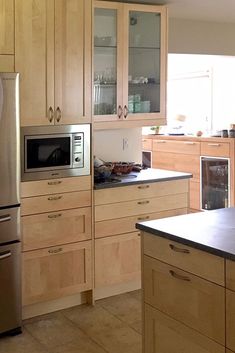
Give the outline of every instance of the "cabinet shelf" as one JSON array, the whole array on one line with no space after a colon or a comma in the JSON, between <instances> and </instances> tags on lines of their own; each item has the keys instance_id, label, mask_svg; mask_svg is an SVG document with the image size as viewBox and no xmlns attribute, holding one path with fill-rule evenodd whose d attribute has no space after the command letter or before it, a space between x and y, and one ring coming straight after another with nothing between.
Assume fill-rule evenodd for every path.
<instances>
[{"instance_id":1,"label":"cabinet shelf","mask_svg":"<svg viewBox=\"0 0 235 353\"><path fill-rule=\"evenodd\" d=\"M143 46L130 46L129 49L136 49L140 50L138 49L151 50L160 50L160 47L149 47L145 46L147 47Z\"/></svg>"}]
</instances>

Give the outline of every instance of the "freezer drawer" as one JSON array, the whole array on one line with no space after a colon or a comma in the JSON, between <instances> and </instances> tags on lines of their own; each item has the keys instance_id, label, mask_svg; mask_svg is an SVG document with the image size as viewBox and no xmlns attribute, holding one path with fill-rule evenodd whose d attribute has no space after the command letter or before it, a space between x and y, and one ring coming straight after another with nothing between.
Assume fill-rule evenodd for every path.
<instances>
[{"instance_id":1,"label":"freezer drawer","mask_svg":"<svg viewBox=\"0 0 235 353\"><path fill-rule=\"evenodd\" d=\"M4 244L5 243L7 243L20 240L20 208L18 207L12 207L14 208L10 208L0 209L0 246Z\"/></svg>"},{"instance_id":2,"label":"freezer drawer","mask_svg":"<svg viewBox=\"0 0 235 353\"><path fill-rule=\"evenodd\" d=\"M18 329L21 325L21 260L20 262L21 246L19 241L10 245L6 245L0 246L0 310L0 334L11 330Z\"/></svg>"}]
</instances>

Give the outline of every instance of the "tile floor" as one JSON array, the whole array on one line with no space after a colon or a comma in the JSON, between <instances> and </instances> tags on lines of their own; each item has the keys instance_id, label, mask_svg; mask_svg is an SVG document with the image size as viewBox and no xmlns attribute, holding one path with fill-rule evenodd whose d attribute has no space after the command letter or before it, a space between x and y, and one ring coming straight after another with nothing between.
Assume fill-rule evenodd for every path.
<instances>
[{"instance_id":1,"label":"tile floor","mask_svg":"<svg viewBox=\"0 0 235 353\"><path fill-rule=\"evenodd\" d=\"M141 308L140 291L135 291L120 295L99 300L94 307L87 305L83 305L38 317L24 321L23 328L23 334L14 337L0 338L0 353L141 353Z\"/></svg>"}]
</instances>

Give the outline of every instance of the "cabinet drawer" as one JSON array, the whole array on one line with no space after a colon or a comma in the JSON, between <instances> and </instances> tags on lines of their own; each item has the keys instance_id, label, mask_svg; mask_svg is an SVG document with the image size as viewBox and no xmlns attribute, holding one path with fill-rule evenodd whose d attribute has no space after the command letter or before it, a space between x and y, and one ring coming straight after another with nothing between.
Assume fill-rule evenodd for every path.
<instances>
[{"instance_id":1,"label":"cabinet drawer","mask_svg":"<svg viewBox=\"0 0 235 353\"><path fill-rule=\"evenodd\" d=\"M137 231L132 233L100 239L95 239L95 288L136 280L140 280L140 238Z\"/></svg>"},{"instance_id":2,"label":"cabinet drawer","mask_svg":"<svg viewBox=\"0 0 235 353\"><path fill-rule=\"evenodd\" d=\"M152 149L152 139L142 139L142 149L144 150L151 151Z\"/></svg>"},{"instance_id":3,"label":"cabinet drawer","mask_svg":"<svg viewBox=\"0 0 235 353\"><path fill-rule=\"evenodd\" d=\"M200 142L188 141L175 141L160 139L162 140L153 140L153 151L160 152L167 152L185 154L190 154L199 156L200 154Z\"/></svg>"},{"instance_id":4,"label":"cabinet drawer","mask_svg":"<svg viewBox=\"0 0 235 353\"><path fill-rule=\"evenodd\" d=\"M210 282L184 271L144 255L144 297L145 302L153 306L157 309L166 314L203 334L221 344L225 346L225 288Z\"/></svg>"},{"instance_id":5,"label":"cabinet drawer","mask_svg":"<svg viewBox=\"0 0 235 353\"><path fill-rule=\"evenodd\" d=\"M40 250L25 252L22 254L23 286L23 305L27 305L50 300L77 293L91 289L92 285L91 274L91 241L84 242L69 244Z\"/></svg>"},{"instance_id":6,"label":"cabinet drawer","mask_svg":"<svg viewBox=\"0 0 235 353\"><path fill-rule=\"evenodd\" d=\"M201 155L204 156L226 157L229 157L230 155L230 145L229 143L215 142L201 142Z\"/></svg>"},{"instance_id":7,"label":"cabinet drawer","mask_svg":"<svg viewBox=\"0 0 235 353\"><path fill-rule=\"evenodd\" d=\"M226 261L226 288L230 289L234 291L235 291L235 261L227 260Z\"/></svg>"},{"instance_id":8,"label":"cabinet drawer","mask_svg":"<svg viewBox=\"0 0 235 353\"><path fill-rule=\"evenodd\" d=\"M188 193L183 194L169 195L161 197L145 199L140 200L123 202L111 204L96 206L95 209L95 221L100 221L138 215L149 213L165 211L175 209L183 208L187 208L188 204Z\"/></svg>"},{"instance_id":9,"label":"cabinet drawer","mask_svg":"<svg viewBox=\"0 0 235 353\"><path fill-rule=\"evenodd\" d=\"M235 324L235 293L229 290L226 290L226 346L232 350L235 351L235 336L234 332Z\"/></svg>"},{"instance_id":10,"label":"cabinet drawer","mask_svg":"<svg viewBox=\"0 0 235 353\"><path fill-rule=\"evenodd\" d=\"M79 192L67 193L47 195L48 196L41 196L26 198L22 199L21 216L35 214L46 212L51 212L59 210L70 209L80 207L86 207L91 205L91 191L81 191Z\"/></svg>"},{"instance_id":11,"label":"cabinet drawer","mask_svg":"<svg viewBox=\"0 0 235 353\"><path fill-rule=\"evenodd\" d=\"M186 208L181 208L183 209L179 209L147 214L129 217L114 219L99 222L95 222L95 238L101 238L109 236L132 232L136 231L135 225L137 222L141 222L151 220L179 215L188 213Z\"/></svg>"},{"instance_id":12,"label":"cabinet drawer","mask_svg":"<svg viewBox=\"0 0 235 353\"><path fill-rule=\"evenodd\" d=\"M191 209L200 210L200 181L190 180L190 207Z\"/></svg>"},{"instance_id":13,"label":"cabinet drawer","mask_svg":"<svg viewBox=\"0 0 235 353\"><path fill-rule=\"evenodd\" d=\"M91 207L86 208L82 208L62 211L58 213L46 213L29 216L25 216L21 218L22 229L23 251L26 251L69 243L91 239Z\"/></svg>"},{"instance_id":14,"label":"cabinet drawer","mask_svg":"<svg viewBox=\"0 0 235 353\"><path fill-rule=\"evenodd\" d=\"M188 192L188 180L180 179L182 180L176 180L168 182L167 181L161 182L151 183L137 184L137 185L112 188L99 190L95 190L95 205L112 204L116 202L136 200L143 198L150 198L167 195L177 194L184 193Z\"/></svg>"},{"instance_id":15,"label":"cabinet drawer","mask_svg":"<svg viewBox=\"0 0 235 353\"><path fill-rule=\"evenodd\" d=\"M198 180L200 179L200 160L199 156L193 155L181 154L165 152L153 152L152 158L153 160L153 168L158 168L162 169L178 171L192 173L194 178Z\"/></svg>"},{"instance_id":16,"label":"cabinet drawer","mask_svg":"<svg viewBox=\"0 0 235 353\"><path fill-rule=\"evenodd\" d=\"M60 193L77 191L86 190L91 190L91 176L82 176L80 177L74 177L57 179L43 180L37 181L21 182L21 197L27 197L43 195Z\"/></svg>"},{"instance_id":17,"label":"cabinet drawer","mask_svg":"<svg viewBox=\"0 0 235 353\"><path fill-rule=\"evenodd\" d=\"M162 261L166 262L183 270L187 271L211 281L224 286L224 261L222 258L194 248L156 236L144 233L144 242L143 246L144 250L144 254Z\"/></svg>"},{"instance_id":18,"label":"cabinet drawer","mask_svg":"<svg viewBox=\"0 0 235 353\"><path fill-rule=\"evenodd\" d=\"M192 353L225 353L225 348L215 342L175 320L146 304L144 305L145 318L145 346L144 353L179 353L183 352Z\"/></svg>"}]
</instances>

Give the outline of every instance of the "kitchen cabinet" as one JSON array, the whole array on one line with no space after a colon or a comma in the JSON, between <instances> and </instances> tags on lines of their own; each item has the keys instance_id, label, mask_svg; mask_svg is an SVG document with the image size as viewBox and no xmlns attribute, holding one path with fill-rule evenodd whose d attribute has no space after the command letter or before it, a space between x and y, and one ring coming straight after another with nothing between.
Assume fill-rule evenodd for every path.
<instances>
[{"instance_id":1,"label":"kitchen cabinet","mask_svg":"<svg viewBox=\"0 0 235 353\"><path fill-rule=\"evenodd\" d=\"M162 6L157 6L134 4L129 4L101 1L94 1L94 26L93 41L94 47L93 99L93 114L96 129L150 125L165 124L166 107L166 91L167 17L166 8Z\"/></svg>"},{"instance_id":2,"label":"kitchen cabinet","mask_svg":"<svg viewBox=\"0 0 235 353\"><path fill-rule=\"evenodd\" d=\"M30 0L16 0L15 8L16 14L15 26L16 30L15 49L15 68L20 74L20 90L21 122L21 126L60 124L72 124L90 122L90 113L91 100L90 88L91 76L91 0L60 0L56 1L50 0L44 0L37 2Z\"/></svg>"},{"instance_id":3,"label":"kitchen cabinet","mask_svg":"<svg viewBox=\"0 0 235 353\"><path fill-rule=\"evenodd\" d=\"M0 0L0 12L1 16L0 25L0 55L14 55L14 0Z\"/></svg>"}]
</instances>

